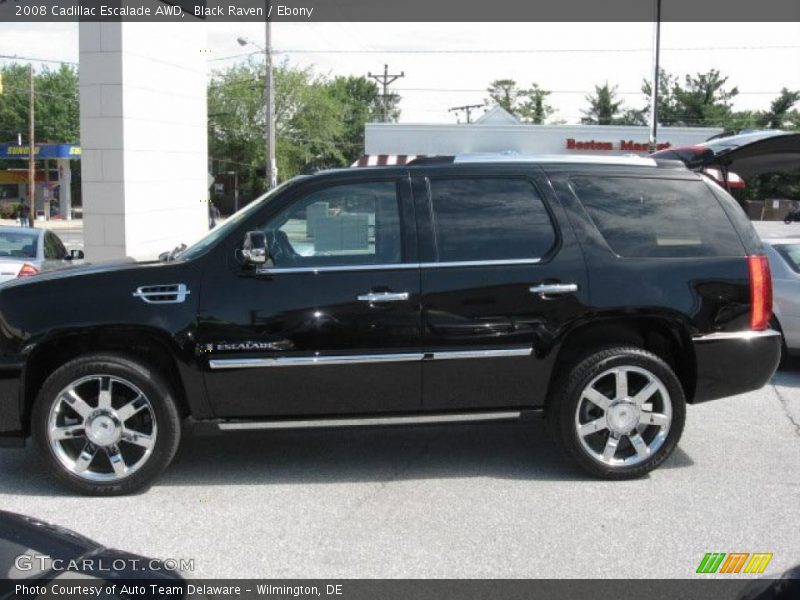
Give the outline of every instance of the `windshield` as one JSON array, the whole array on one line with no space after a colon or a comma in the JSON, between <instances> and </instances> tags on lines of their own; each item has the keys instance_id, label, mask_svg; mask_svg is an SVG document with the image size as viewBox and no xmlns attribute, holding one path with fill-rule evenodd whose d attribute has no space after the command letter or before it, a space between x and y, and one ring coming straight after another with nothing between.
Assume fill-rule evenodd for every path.
<instances>
[{"instance_id":1,"label":"windshield","mask_svg":"<svg viewBox=\"0 0 800 600\"><path fill-rule=\"evenodd\" d=\"M225 220L223 224L211 230L208 234L179 254L178 258L182 260L190 260L200 256L237 227L245 220L272 199L281 191L291 183L299 178L293 178L283 183L277 187L263 195L257 198Z\"/></svg>"},{"instance_id":2,"label":"windshield","mask_svg":"<svg viewBox=\"0 0 800 600\"><path fill-rule=\"evenodd\" d=\"M794 271L800 273L800 243L795 244L784 244L776 245L775 248Z\"/></svg>"},{"instance_id":3,"label":"windshield","mask_svg":"<svg viewBox=\"0 0 800 600\"><path fill-rule=\"evenodd\" d=\"M36 257L38 233L33 233L10 231L4 231L0 233L0 257L32 258Z\"/></svg>"}]
</instances>

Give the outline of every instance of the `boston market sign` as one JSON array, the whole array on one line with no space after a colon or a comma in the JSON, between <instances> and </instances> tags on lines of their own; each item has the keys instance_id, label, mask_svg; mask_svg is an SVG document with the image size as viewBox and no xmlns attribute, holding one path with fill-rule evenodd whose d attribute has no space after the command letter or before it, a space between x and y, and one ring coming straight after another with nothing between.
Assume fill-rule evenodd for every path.
<instances>
[{"instance_id":1,"label":"boston market sign","mask_svg":"<svg viewBox=\"0 0 800 600\"><path fill-rule=\"evenodd\" d=\"M587 141L570 138L566 138L566 149L574 151L616 151L649 153L649 144L635 142L631 140L621 140L617 143L606 141L589 140ZM672 147L669 142L657 144L657 150L662 150Z\"/></svg>"}]
</instances>

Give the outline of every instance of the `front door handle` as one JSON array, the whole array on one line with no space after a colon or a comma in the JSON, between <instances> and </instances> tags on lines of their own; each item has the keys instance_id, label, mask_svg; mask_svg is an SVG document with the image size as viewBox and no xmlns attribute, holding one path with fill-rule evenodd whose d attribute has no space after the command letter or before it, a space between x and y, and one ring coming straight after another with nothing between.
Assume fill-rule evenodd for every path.
<instances>
[{"instance_id":1,"label":"front door handle","mask_svg":"<svg viewBox=\"0 0 800 600\"><path fill-rule=\"evenodd\" d=\"M409 292L403 292L398 293L388 292L371 292L366 294L358 295L357 298L359 301L373 303L381 303L390 302L407 301L409 298Z\"/></svg>"},{"instance_id":2,"label":"front door handle","mask_svg":"<svg viewBox=\"0 0 800 600\"><path fill-rule=\"evenodd\" d=\"M546 284L540 284L530 287L529 289L531 293L540 295L542 297L558 295L571 294L578 291L578 285L574 283L550 283Z\"/></svg>"}]
</instances>

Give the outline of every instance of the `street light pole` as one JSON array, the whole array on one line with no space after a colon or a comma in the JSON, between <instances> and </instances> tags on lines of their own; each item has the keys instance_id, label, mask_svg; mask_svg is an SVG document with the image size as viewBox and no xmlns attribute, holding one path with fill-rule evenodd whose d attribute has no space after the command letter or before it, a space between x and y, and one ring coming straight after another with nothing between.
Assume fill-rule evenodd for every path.
<instances>
[{"instance_id":1,"label":"street light pole","mask_svg":"<svg viewBox=\"0 0 800 600\"><path fill-rule=\"evenodd\" d=\"M649 149L651 153L656 151L657 147L658 100L659 95L660 63L660 35L661 13L661 0L654 0L655 4L655 19L654 30L653 53L653 72L651 88L650 124L649 141Z\"/></svg>"},{"instance_id":2,"label":"street light pole","mask_svg":"<svg viewBox=\"0 0 800 600\"><path fill-rule=\"evenodd\" d=\"M265 165L265 174L268 190L277 186L277 166L275 157L274 106L274 89L271 44L271 23L268 18L265 22L265 46L263 47L249 39L244 37L237 38L237 42L242 46L250 44L264 52L265 58ZM267 1L267 14L269 14L269 1Z\"/></svg>"},{"instance_id":3,"label":"street light pole","mask_svg":"<svg viewBox=\"0 0 800 600\"><path fill-rule=\"evenodd\" d=\"M277 185L277 166L275 156L274 110L274 94L273 73L271 43L271 23L268 18L265 22L265 66L266 70L265 77L266 119L266 148L267 166L266 164L269 189L274 189ZM266 13L269 14L269 6Z\"/></svg>"}]
</instances>

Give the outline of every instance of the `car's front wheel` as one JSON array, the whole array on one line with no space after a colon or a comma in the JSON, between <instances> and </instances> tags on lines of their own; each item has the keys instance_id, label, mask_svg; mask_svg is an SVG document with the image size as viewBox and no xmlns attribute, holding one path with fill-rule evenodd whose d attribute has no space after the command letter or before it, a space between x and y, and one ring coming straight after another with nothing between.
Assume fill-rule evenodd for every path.
<instances>
[{"instance_id":1,"label":"car's front wheel","mask_svg":"<svg viewBox=\"0 0 800 600\"><path fill-rule=\"evenodd\" d=\"M41 456L56 477L73 489L83 493L98 495L115 495L129 493L147 486L171 461L178 447L180 436L180 417L169 386L155 370L131 358L114 354L92 354L75 359L58 368L44 383L37 396L32 417L33 438Z\"/></svg>"},{"instance_id":2,"label":"car's front wheel","mask_svg":"<svg viewBox=\"0 0 800 600\"><path fill-rule=\"evenodd\" d=\"M554 389L549 408L556 436L571 457L586 471L595 476L611 479L625 479L639 477L660 465L674 451L682 432L685 419L685 396L680 382L669 365L656 355L636 347L616 347L601 350L588 356L570 368Z\"/></svg>"}]
</instances>

